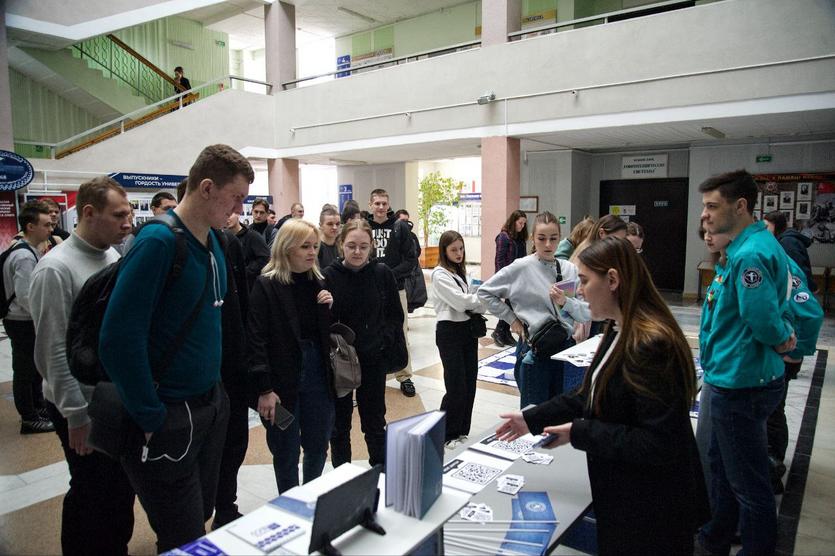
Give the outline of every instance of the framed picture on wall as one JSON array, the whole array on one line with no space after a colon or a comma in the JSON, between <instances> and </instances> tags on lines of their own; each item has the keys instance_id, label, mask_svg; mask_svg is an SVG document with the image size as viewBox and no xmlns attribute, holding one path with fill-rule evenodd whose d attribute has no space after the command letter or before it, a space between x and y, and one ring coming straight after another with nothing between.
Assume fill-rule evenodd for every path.
<instances>
[{"instance_id":1,"label":"framed picture on wall","mask_svg":"<svg viewBox=\"0 0 835 556\"><path fill-rule=\"evenodd\" d=\"M800 182L797 186L797 201L811 201L812 197L812 193L814 184L810 182Z\"/></svg>"},{"instance_id":2,"label":"framed picture on wall","mask_svg":"<svg viewBox=\"0 0 835 556\"><path fill-rule=\"evenodd\" d=\"M797 220L808 220L811 215L811 201L800 201L797 205L797 209L796 216Z\"/></svg>"},{"instance_id":3,"label":"framed picture on wall","mask_svg":"<svg viewBox=\"0 0 835 556\"><path fill-rule=\"evenodd\" d=\"M757 199L754 209L756 211L761 211L762 209L763 194L762 192L758 192Z\"/></svg>"},{"instance_id":4,"label":"framed picture on wall","mask_svg":"<svg viewBox=\"0 0 835 556\"><path fill-rule=\"evenodd\" d=\"M786 221L787 229L791 229L794 225L794 221L793 217L794 211L790 210L781 210L786 219Z\"/></svg>"},{"instance_id":5,"label":"framed picture on wall","mask_svg":"<svg viewBox=\"0 0 835 556\"><path fill-rule=\"evenodd\" d=\"M519 201L519 210L528 213L539 213L538 204L538 196L520 196Z\"/></svg>"},{"instance_id":6,"label":"framed picture on wall","mask_svg":"<svg viewBox=\"0 0 835 556\"><path fill-rule=\"evenodd\" d=\"M763 202L763 214L766 214L772 211L777 210L778 196L776 195L765 195Z\"/></svg>"},{"instance_id":7,"label":"framed picture on wall","mask_svg":"<svg viewBox=\"0 0 835 556\"><path fill-rule=\"evenodd\" d=\"M780 197L779 206L780 210L789 209L794 209L795 195L795 191L780 191Z\"/></svg>"}]
</instances>

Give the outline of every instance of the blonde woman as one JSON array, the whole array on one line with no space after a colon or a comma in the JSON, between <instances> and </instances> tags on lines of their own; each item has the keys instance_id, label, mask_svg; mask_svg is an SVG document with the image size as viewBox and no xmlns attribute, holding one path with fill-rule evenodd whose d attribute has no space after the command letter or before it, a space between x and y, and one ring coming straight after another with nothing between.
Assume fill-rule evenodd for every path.
<instances>
[{"instance_id":1,"label":"blonde woman","mask_svg":"<svg viewBox=\"0 0 835 556\"><path fill-rule=\"evenodd\" d=\"M302 471L305 483L320 476L326 461L328 442L334 422L333 379L329 359L329 337L331 294L322 287L322 276L317 266L318 232L316 227L300 218L286 221L279 231L271 249L271 258L251 291L248 323L249 363L250 380L259 393L257 408L265 427L268 446L273 456L273 462L279 493L299 485L298 468L300 449L304 451ZM281 407L294 416L294 421L283 429L278 426L281 422Z\"/></svg>"}]
</instances>

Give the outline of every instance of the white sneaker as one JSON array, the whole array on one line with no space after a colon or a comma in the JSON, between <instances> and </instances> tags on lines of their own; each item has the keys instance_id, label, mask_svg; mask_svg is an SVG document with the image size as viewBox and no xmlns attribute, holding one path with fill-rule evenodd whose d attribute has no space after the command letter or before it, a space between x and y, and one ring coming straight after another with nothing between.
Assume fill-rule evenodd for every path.
<instances>
[{"instance_id":1,"label":"white sneaker","mask_svg":"<svg viewBox=\"0 0 835 556\"><path fill-rule=\"evenodd\" d=\"M456 449L461 443L460 439L454 439L449 441L445 442L445 449L452 451Z\"/></svg>"}]
</instances>

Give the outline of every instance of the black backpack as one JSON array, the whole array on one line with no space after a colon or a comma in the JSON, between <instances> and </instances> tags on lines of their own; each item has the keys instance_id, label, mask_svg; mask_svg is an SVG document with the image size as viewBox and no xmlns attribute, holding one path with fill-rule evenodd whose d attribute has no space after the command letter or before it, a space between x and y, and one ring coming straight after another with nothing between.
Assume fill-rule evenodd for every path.
<instances>
[{"instance_id":1,"label":"black backpack","mask_svg":"<svg viewBox=\"0 0 835 556\"><path fill-rule=\"evenodd\" d=\"M116 284L123 257L89 277L82 287L73 303L68 323L66 338L66 352L71 375L81 383L92 386L101 381L110 381L98 357L99 338L102 322L113 290ZM185 232L170 214L162 214L144 224L159 224L168 226L175 236L175 256L165 284L165 288L181 275L188 256L188 250ZM170 348L165 360L167 361L182 341L180 334ZM180 333L189 327L195 314L193 310ZM201 305L198 299L197 309Z\"/></svg>"},{"instance_id":2,"label":"black backpack","mask_svg":"<svg viewBox=\"0 0 835 556\"><path fill-rule=\"evenodd\" d=\"M0 299L0 319L6 318L9 312L10 306L16 295L14 292L9 298L6 298L5 293L4 272L3 270L6 262L13 251L23 248L27 249L34 255L36 260L38 259L37 255L25 240L20 240L5 250L0 256L0 295L3 295Z\"/></svg>"}]
</instances>

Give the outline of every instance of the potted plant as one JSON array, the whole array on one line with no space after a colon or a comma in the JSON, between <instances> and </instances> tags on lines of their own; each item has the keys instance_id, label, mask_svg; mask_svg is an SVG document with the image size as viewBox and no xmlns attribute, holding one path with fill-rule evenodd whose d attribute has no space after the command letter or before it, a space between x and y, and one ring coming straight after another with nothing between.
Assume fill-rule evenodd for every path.
<instances>
[{"instance_id":1,"label":"potted plant","mask_svg":"<svg viewBox=\"0 0 835 556\"><path fill-rule=\"evenodd\" d=\"M448 177L444 177L438 172L432 172L424 177L419 184L419 193L417 219L419 226L423 233L423 246L420 262L422 268L432 268L438 265L438 247L429 245L430 236L440 233L447 224L448 218L440 206L445 205L449 206L454 204L458 201L460 193L465 184L461 181L456 181Z\"/></svg>"}]
</instances>

